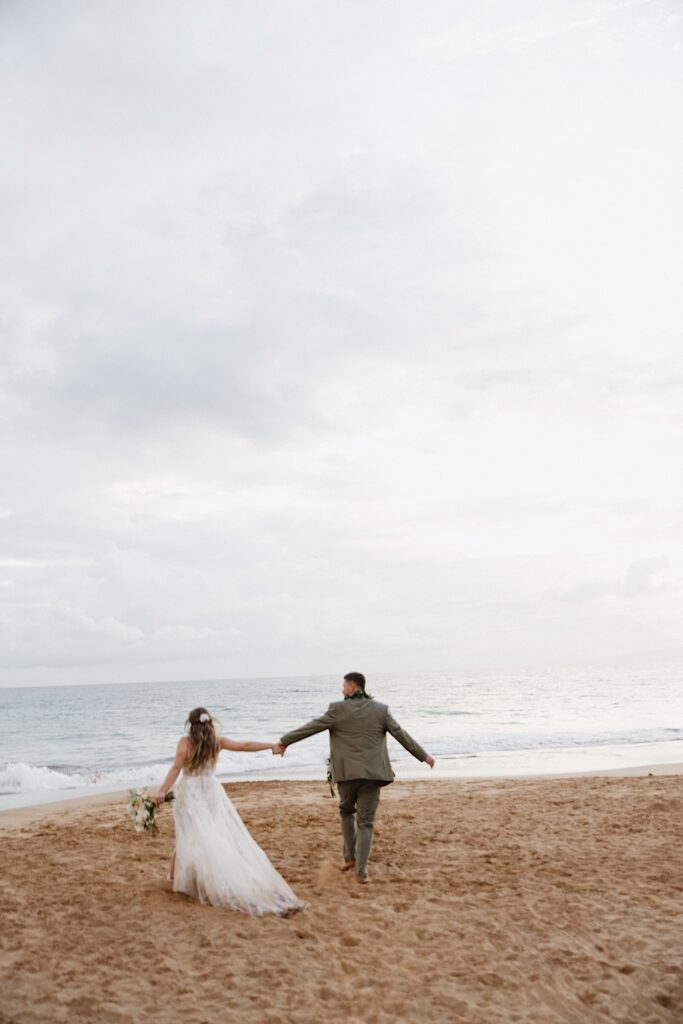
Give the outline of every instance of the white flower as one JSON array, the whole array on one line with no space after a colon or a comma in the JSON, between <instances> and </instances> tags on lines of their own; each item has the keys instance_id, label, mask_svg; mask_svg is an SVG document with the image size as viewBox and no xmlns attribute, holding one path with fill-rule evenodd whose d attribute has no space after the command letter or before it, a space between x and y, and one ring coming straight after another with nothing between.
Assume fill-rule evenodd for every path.
<instances>
[{"instance_id":1,"label":"white flower","mask_svg":"<svg viewBox=\"0 0 683 1024\"><path fill-rule=\"evenodd\" d=\"M136 823L144 826L144 824L148 817L148 813L145 807L138 809L135 815L135 819Z\"/></svg>"},{"instance_id":2,"label":"white flower","mask_svg":"<svg viewBox=\"0 0 683 1024\"><path fill-rule=\"evenodd\" d=\"M136 832L140 833L144 831L144 826L145 825L136 823L134 827Z\"/></svg>"},{"instance_id":3,"label":"white flower","mask_svg":"<svg viewBox=\"0 0 683 1024\"><path fill-rule=\"evenodd\" d=\"M210 717L208 713L204 712L200 715L199 720L201 723L205 723L209 721Z\"/></svg>"}]
</instances>

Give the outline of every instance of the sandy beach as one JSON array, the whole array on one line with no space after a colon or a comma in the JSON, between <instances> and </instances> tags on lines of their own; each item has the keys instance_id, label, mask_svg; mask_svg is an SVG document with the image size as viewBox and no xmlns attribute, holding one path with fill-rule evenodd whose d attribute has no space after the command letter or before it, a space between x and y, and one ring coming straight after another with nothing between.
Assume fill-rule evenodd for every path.
<instances>
[{"instance_id":1,"label":"sandy beach","mask_svg":"<svg viewBox=\"0 0 683 1024\"><path fill-rule=\"evenodd\" d=\"M679 1024L683 1019L683 776L667 765L667 774L493 780L398 782L384 790L371 864L372 884L364 888L339 871L338 811L323 782L233 783L226 788L248 827L309 908L289 919L258 919L198 904L172 892L163 877L173 846L173 814L163 809L158 837L135 834L125 816L125 794L0 814L2 1024L162 1022L260 1024L342 1024L552 1022L618 1021L630 1024Z\"/></svg>"}]
</instances>

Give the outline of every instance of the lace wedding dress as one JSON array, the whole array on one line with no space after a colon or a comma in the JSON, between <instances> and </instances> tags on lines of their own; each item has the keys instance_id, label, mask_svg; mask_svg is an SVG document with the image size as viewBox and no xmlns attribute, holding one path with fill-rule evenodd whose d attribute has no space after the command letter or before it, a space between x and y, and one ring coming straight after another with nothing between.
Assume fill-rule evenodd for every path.
<instances>
[{"instance_id":1,"label":"lace wedding dress","mask_svg":"<svg viewBox=\"0 0 683 1024\"><path fill-rule=\"evenodd\" d=\"M210 767L199 772L190 774L183 770L174 788L175 798L173 805L176 837L176 853L173 889L215 906L222 906L256 915L277 914L281 915L304 908L306 904L298 899L291 888L275 869L265 853L253 839Z\"/></svg>"}]
</instances>

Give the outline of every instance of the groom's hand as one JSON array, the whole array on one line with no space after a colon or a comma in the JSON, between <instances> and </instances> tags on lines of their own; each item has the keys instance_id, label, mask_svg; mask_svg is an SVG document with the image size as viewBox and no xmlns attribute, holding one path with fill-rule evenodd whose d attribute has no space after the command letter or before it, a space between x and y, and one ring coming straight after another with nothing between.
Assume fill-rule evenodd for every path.
<instances>
[{"instance_id":1,"label":"groom's hand","mask_svg":"<svg viewBox=\"0 0 683 1024\"><path fill-rule=\"evenodd\" d=\"M430 769L434 767L435 763L435 761L433 757L429 756L425 759L425 763L430 767Z\"/></svg>"}]
</instances>

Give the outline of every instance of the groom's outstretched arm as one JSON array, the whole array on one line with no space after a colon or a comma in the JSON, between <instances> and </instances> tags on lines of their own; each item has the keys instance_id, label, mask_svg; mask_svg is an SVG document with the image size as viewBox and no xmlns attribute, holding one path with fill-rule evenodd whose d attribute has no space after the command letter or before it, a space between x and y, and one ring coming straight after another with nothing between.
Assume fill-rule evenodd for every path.
<instances>
[{"instance_id":1,"label":"groom's outstretched arm","mask_svg":"<svg viewBox=\"0 0 683 1024\"><path fill-rule=\"evenodd\" d=\"M386 729L410 754L420 761L429 763L432 759L422 746L403 729L394 718L390 711L387 708L386 723Z\"/></svg>"},{"instance_id":2,"label":"groom's outstretched arm","mask_svg":"<svg viewBox=\"0 0 683 1024\"><path fill-rule=\"evenodd\" d=\"M306 738L319 732L333 728L336 716L336 711L334 704L330 704L328 710L318 718L313 719L307 723L287 733L281 737L280 743L283 747L287 747Z\"/></svg>"}]
</instances>

